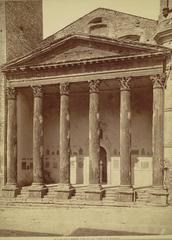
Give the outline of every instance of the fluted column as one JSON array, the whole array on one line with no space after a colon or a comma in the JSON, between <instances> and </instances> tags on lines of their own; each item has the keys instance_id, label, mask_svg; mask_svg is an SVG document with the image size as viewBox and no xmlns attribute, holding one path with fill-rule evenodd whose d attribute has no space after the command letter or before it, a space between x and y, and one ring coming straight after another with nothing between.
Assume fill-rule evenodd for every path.
<instances>
[{"instance_id":1,"label":"fluted column","mask_svg":"<svg viewBox=\"0 0 172 240\"><path fill-rule=\"evenodd\" d=\"M7 181L6 186L2 189L2 193L4 197L16 197L19 192L19 188L17 186L17 104L16 99L17 93L15 88L7 88L7 106L8 110L7 119Z\"/></svg>"},{"instance_id":2,"label":"fluted column","mask_svg":"<svg viewBox=\"0 0 172 240\"><path fill-rule=\"evenodd\" d=\"M46 192L46 189L44 185L43 163L43 91L41 86L34 86L33 88L32 86L33 92L33 98L34 102L33 111L33 181L32 186L30 190L30 196L33 197L43 197Z\"/></svg>"},{"instance_id":3,"label":"fluted column","mask_svg":"<svg viewBox=\"0 0 172 240\"><path fill-rule=\"evenodd\" d=\"M123 201L132 201L133 199L133 191L131 187L131 77L124 77L120 79L120 190L120 200Z\"/></svg>"},{"instance_id":4,"label":"fluted column","mask_svg":"<svg viewBox=\"0 0 172 240\"><path fill-rule=\"evenodd\" d=\"M89 103L89 185L86 197L90 200L101 200L103 192L100 183L100 137L99 120L100 122L99 115L99 91L100 81L98 80L93 80L89 82L89 94L90 92L89 98L90 96Z\"/></svg>"},{"instance_id":5,"label":"fluted column","mask_svg":"<svg viewBox=\"0 0 172 240\"><path fill-rule=\"evenodd\" d=\"M60 84L60 173L59 171L60 177L60 182L56 190L56 197L60 199L67 199L72 197L74 189L73 188L70 183L70 119L69 102L70 84L67 82Z\"/></svg>"},{"instance_id":6,"label":"fluted column","mask_svg":"<svg viewBox=\"0 0 172 240\"><path fill-rule=\"evenodd\" d=\"M151 79L153 83L153 119L152 134L152 138L153 160L153 193L153 201L158 201L158 203L161 203L162 201L166 202L166 191L163 191L163 185L164 163L164 98L165 80L165 76L163 73L162 75L158 74L158 75L151 76Z\"/></svg>"}]
</instances>

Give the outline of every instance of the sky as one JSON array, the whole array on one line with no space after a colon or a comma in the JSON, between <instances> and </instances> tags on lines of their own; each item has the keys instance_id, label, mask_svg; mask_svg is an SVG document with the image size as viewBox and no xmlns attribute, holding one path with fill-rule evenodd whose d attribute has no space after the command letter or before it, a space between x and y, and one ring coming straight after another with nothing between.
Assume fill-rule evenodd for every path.
<instances>
[{"instance_id":1,"label":"sky","mask_svg":"<svg viewBox=\"0 0 172 240\"><path fill-rule=\"evenodd\" d=\"M107 8L123 12L140 16L153 19L158 19L159 12L160 0L43 0L43 14L44 38L56 32L74 21L95 9L100 7Z\"/></svg>"}]
</instances>

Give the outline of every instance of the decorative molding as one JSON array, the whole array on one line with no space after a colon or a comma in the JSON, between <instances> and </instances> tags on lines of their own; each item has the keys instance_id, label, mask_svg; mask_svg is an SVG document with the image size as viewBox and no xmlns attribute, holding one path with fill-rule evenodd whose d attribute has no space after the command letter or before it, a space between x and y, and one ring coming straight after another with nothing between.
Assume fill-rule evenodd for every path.
<instances>
[{"instance_id":1,"label":"decorative molding","mask_svg":"<svg viewBox=\"0 0 172 240\"><path fill-rule=\"evenodd\" d=\"M12 87L7 87L6 89L6 93L7 99L16 99L17 93L17 92L16 88Z\"/></svg>"},{"instance_id":2,"label":"decorative molding","mask_svg":"<svg viewBox=\"0 0 172 240\"><path fill-rule=\"evenodd\" d=\"M69 95L70 90L70 86L69 82L63 82L65 83L60 83L60 95Z\"/></svg>"},{"instance_id":3,"label":"decorative molding","mask_svg":"<svg viewBox=\"0 0 172 240\"><path fill-rule=\"evenodd\" d=\"M129 77L123 77L121 78L120 79L120 90L123 91L127 91L131 90L131 79L133 78Z\"/></svg>"},{"instance_id":4,"label":"decorative molding","mask_svg":"<svg viewBox=\"0 0 172 240\"><path fill-rule=\"evenodd\" d=\"M36 97L42 98L43 96L43 91L42 86L34 86L33 88L32 86L33 92L33 96Z\"/></svg>"},{"instance_id":5,"label":"decorative molding","mask_svg":"<svg viewBox=\"0 0 172 240\"><path fill-rule=\"evenodd\" d=\"M89 92L92 93L98 93L99 91L100 84L100 80L93 80L89 81Z\"/></svg>"},{"instance_id":6,"label":"decorative molding","mask_svg":"<svg viewBox=\"0 0 172 240\"><path fill-rule=\"evenodd\" d=\"M150 78L152 81L153 85L153 89L160 88L165 88L166 84L166 74L164 73L162 74L158 74L150 76Z\"/></svg>"}]
</instances>

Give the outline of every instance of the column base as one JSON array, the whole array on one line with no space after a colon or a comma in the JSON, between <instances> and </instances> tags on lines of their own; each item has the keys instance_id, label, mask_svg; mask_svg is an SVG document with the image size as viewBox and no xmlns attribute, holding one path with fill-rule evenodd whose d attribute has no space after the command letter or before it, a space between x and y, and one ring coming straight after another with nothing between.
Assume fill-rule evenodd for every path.
<instances>
[{"instance_id":1,"label":"column base","mask_svg":"<svg viewBox=\"0 0 172 240\"><path fill-rule=\"evenodd\" d=\"M102 199L104 195L105 191L102 187L101 185L93 184L91 185L89 185L85 191L85 199L89 201L91 200L92 201L98 201L102 200Z\"/></svg>"},{"instance_id":2,"label":"column base","mask_svg":"<svg viewBox=\"0 0 172 240\"><path fill-rule=\"evenodd\" d=\"M29 189L28 190L29 194L28 192L28 197L31 198L43 198L44 196L45 195L46 195L48 190L46 186L42 184L33 183Z\"/></svg>"},{"instance_id":3,"label":"column base","mask_svg":"<svg viewBox=\"0 0 172 240\"><path fill-rule=\"evenodd\" d=\"M117 196L118 201L123 202L133 202L134 200L134 192L132 187L130 186L120 186L117 192L118 196L118 198Z\"/></svg>"},{"instance_id":4,"label":"column base","mask_svg":"<svg viewBox=\"0 0 172 240\"><path fill-rule=\"evenodd\" d=\"M12 185L8 184L2 188L2 197L7 198L14 198L18 196L16 195L19 195L21 191L21 190L18 186L14 184L15 185L11 184Z\"/></svg>"},{"instance_id":5,"label":"column base","mask_svg":"<svg viewBox=\"0 0 172 240\"><path fill-rule=\"evenodd\" d=\"M151 187L153 188L149 191L150 195L150 203L154 205L161 205L166 206L168 203L168 194L167 190L162 187Z\"/></svg>"},{"instance_id":6,"label":"column base","mask_svg":"<svg viewBox=\"0 0 172 240\"><path fill-rule=\"evenodd\" d=\"M59 184L55 190L54 188L55 194L55 198L61 200L66 200L71 198L74 194L74 188L69 184Z\"/></svg>"}]
</instances>

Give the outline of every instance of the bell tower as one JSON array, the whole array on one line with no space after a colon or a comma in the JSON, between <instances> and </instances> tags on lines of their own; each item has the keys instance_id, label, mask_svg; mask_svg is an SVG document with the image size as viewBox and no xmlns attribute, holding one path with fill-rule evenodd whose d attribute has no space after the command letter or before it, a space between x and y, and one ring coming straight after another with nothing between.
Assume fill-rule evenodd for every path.
<instances>
[{"instance_id":1,"label":"bell tower","mask_svg":"<svg viewBox=\"0 0 172 240\"><path fill-rule=\"evenodd\" d=\"M172 0L160 0L160 13L158 21L157 31L155 36L154 38L157 43L160 44L164 45L164 46L172 48Z\"/></svg>"},{"instance_id":2,"label":"bell tower","mask_svg":"<svg viewBox=\"0 0 172 240\"><path fill-rule=\"evenodd\" d=\"M13 59L24 55L30 51L35 48L42 39L43 33L42 6L42 0L0 0L0 67L5 63ZM6 81L1 71L0 72L0 186L5 184L6 166L6 117Z\"/></svg>"}]
</instances>

